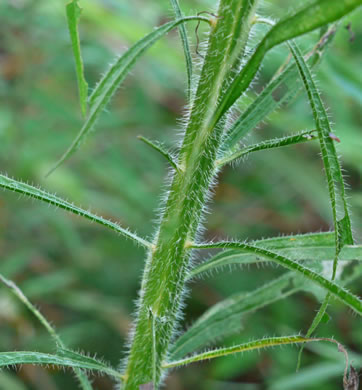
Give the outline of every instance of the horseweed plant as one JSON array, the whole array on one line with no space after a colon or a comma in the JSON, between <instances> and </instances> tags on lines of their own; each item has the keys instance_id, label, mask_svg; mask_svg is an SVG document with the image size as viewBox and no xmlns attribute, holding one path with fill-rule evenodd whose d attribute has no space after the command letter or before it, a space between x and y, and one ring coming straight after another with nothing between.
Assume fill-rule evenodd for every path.
<instances>
[{"instance_id":1,"label":"horseweed plant","mask_svg":"<svg viewBox=\"0 0 362 390\"><path fill-rule=\"evenodd\" d=\"M277 23L258 15L258 0L220 0L217 10L202 15L184 17L177 0L170 0L177 19L162 25L143 38L114 61L90 95L84 74L78 27L81 11L77 1L73 0L66 7L67 20L75 59L81 110L85 121L74 142L49 173L53 171L78 149L135 63L148 48L174 28L178 27L186 59L189 103L184 123L184 135L177 154L172 154L162 144L140 137L145 142L164 156L172 169L157 230L151 240L141 238L118 224L97 216L38 188L1 175L0 187L46 202L103 225L144 247L147 257L140 289L135 319L129 338L129 351L119 370L96 360L67 349L50 324L11 280L1 277L2 282L13 291L43 324L55 341L58 353L16 352L0 353L0 365L33 364L50 364L72 367L83 390L93 388L86 375L90 369L112 376L120 389L129 390L159 388L171 368L235 353L280 345L313 342L333 342L346 354L346 350L334 339L311 337L324 315L331 298L336 298L357 314L362 315L362 301L343 286L349 281L338 276L339 261L362 259L362 247L354 245L342 174L335 147L336 139L311 72L318 64L325 49L333 38L339 20L362 4L362 0L314 0L287 18ZM313 141L318 140L327 180L334 225L332 232L279 237L251 242L228 241L203 243L200 229L206 204L211 198L211 190L222 167L252 152ZM279 264L290 271L247 295L236 295L212 307L181 335L177 331L187 282L203 273L228 264L250 264L262 261ZM325 292L321 307L305 336L295 335L265 338L230 347L197 352L215 339L240 330L240 317L243 313L253 311L304 289L312 289L312 284ZM273 111L290 100L304 87L307 94L315 122L314 129L245 147L240 146L240 141ZM269 49L286 42L291 52L291 59L280 68L267 86L236 120L235 104L250 87ZM199 68L196 73L185 27L188 22L208 23L210 29ZM293 39L319 28L321 32L320 39L308 53L302 53ZM253 26L258 23L267 23L268 32L254 48L249 47ZM193 251L219 247L219 253L195 266ZM346 356L346 368L343 381L345 389L356 388L357 377ZM333 263L330 278L323 276L316 262L327 259ZM272 95L282 85L287 86L277 101ZM356 267L355 277L359 275L360 267Z\"/></svg>"}]
</instances>

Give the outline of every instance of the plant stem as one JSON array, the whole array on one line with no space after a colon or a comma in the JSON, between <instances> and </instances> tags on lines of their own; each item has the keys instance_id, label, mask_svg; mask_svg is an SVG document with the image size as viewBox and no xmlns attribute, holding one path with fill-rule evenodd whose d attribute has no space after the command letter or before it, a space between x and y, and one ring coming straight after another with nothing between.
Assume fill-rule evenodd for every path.
<instances>
[{"instance_id":1,"label":"plant stem","mask_svg":"<svg viewBox=\"0 0 362 390\"><path fill-rule=\"evenodd\" d=\"M222 138L223 126L213 127L210 123L219 98L225 87L225 80L229 77L238 55L247 40L249 29L245 27L250 23L254 10L255 0L221 0L216 24L210 33L207 52L198 85L178 162L179 170L174 173L163 216L145 267L140 293L139 308L130 351L125 370L125 380L121 388L125 390L139 390L139 385L153 383L157 389L162 378L162 364L166 357L167 351L175 329L183 297L190 259L192 243L196 236L204 207L208 197L208 192L216 173L215 162Z\"/></svg>"}]
</instances>

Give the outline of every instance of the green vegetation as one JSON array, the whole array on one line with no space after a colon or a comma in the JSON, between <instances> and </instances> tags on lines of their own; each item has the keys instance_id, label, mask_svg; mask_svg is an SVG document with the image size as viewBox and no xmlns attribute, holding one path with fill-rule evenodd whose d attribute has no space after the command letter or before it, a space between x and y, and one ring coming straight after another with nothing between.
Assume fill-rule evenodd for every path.
<instances>
[{"instance_id":1,"label":"green vegetation","mask_svg":"<svg viewBox=\"0 0 362 390\"><path fill-rule=\"evenodd\" d=\"M160 23L153 29L134 28L130 14L124 19L107 12L102 0L82 4L74 0L65 6L66 23L55 28L64 34L64 47L61 55L47 47L53 73L64 65L67 73L75 63L72 82L45 79L45 85L56 83L51 100L39 81L25 76L11 84L11 67L2 83L9 91L7 135L13 124L32 130L14 149L10 135L2 144L16 151L14 160L9 152L3 160L6 173L0 175L0 188L37 200L26 213L26 206L10 206L5 209L4 259L0 265L0 281L33 315L48 334L47 339L23 340L20 349L14 342L2 343L0 366L27 365L34 367L48 365L71 368L82 390L116 388L127 390L180 386L171 382L179 373L171 369L218 357L222 362L196 383L187 378L189 367L180 370L186 388L220 389L243 385L257 389L259 383L271 388L332 388L336 374L346 390L355 385L362 358L358 351L358 319L362 312L362 302L356 289L361 273L362 247L353 237L350 209L336 144L343 140L343 130L336 135L313 75L343 29L344 17L360 13L362 0L312 0L275 22L271 19L276 10L263 8L258 0L220 0L217 8L190 17L177 0L169 2L176 19ZM314 213L299 226L304 214L295 206L281 210L271 231L253 227L248 220L257 218L257 208L247 213L253 199L231 198L205 222L213 191L228 182L224 173L229 163L238 164L253 155L284 156L275 160L261 160L265 173L255 181L252 169L245 163L242 184L266 203L273 190L283 206L292 188ZM183 54L187 89L180 144L161 129L170 119L147 106L160 99L153 80L145 97L142 85L153 72L168 90L167 68L178 67ZM95 70L107 54L101 39L92 45L91 39L111 30L115 34L131 34L132 45L116 58L97 81ZM14 32L29 29L27 16L49 11L48 4L32 0L0 6ZM243 355L232 362L225 356L277 346L299 344L299 352L269 351L280 360L264 377L247 375L257 368L257 360ZM361 95L357 72L332 56L330 62L336 61L334 77L341 82L353 100ZM30 382L33 388L76 388L70 377L43 372L46 377ZM233 264L248 264L251 270L234 271L219 282L200 282L199 277ZM70 134L44 139L45 123L60 132L71 123L81 129L66 149ZM261 137L257 128L273 114L273 126L287 129L287 133ZM197 34L208 34L202 50L196 60L188 33L195 27ZM187 289L192 287L208 306L188 313ZM44 213L41 203L55 206L88 221L72 221L66 215ZM16 306L0 297L9 308L3 314L7 322L24 318L24 313L12 313ZM178 29L181 43L178 51L164 42L166 35ZM5 53L17 53L18 38L5 34ZM65 324L57 332L52 325L51 307L58 311ZM157 200L164 163L169 171L161 203ZM321 154L321 161L314 161L312 171L304 160L312 148ZM119 114L103 115L113 100L123 104ZM82 120L74 115L75 75ZM107 216L102 217L74 203L91 203ZM126 78L132 70L138 75L139 86L130 87ZM31 73L35 54L26 53L24 66ZM290 213L295 214L293 230L280 222ZM36 124L30 119L43 103L46 109ZM352 171L358 169L358 147L349 161ZM150 139L133 132L142 127L152 128ZM344 32L353 41L361 39L348 24ZM11 380L21 389L19 378L4 372L4 384ZM43 315L32 302L38 300L50 306ZM145 142L126 150L130 137ZM104 354L111 363L89 356L87 352ZM83 19L87 25L88 42L83 44L82 33ZM18 98L31 85L30 102ZM290 180L289 186L273 181L273 175ZM338 317L348 322L349 334L342 336L346 327L337 322ZM216 229L221 217L228 221L224 231ZM25 182L30 179L47 187L46 191ZM131 14L133 5L113 6ZM314 294L313 309L306 298L305 292ZM323 189L321 167L325 173L328 192ZM355 123L349 117L341 127L350 125L352 133ZM327 368L321 362L326 355L333 360ZM280 268L258 268L260 264L277 264ZM184 316L191 325L180 333ZM26 339L26 330L10 330ZM299 147L302 154L297 158L290 151ZM233 219L232 214L242 208L241 218ZM306 374L310 367L319 369L318 374ZM155 227L153 211L157 207L159 216ZM120 235L109 238L106 227ZM122 223L113 222L119 209ZM304 354L311 363L304 369ZM131 305L138 290L136 309ZM53 156L66 150L57 162ZM143 255L144 264L134 261ZM94 232L96 223L104 229ZM63 91L72 84L72 93ZM279 117L273 112L283 107ZM108 379L98 378L99 373L106 375ZM15 7L24 7L20 15ZM13 112L25 114L19 119ZM253 138L245 147L246 137ZM137 281L143 267L142 281ZM62 195L51 195L57 189ZM42 228L45 219L50 226ZM272 166L267 172L265 162ZM274 238L261 239L266 234ZM231 234L232 240L222 238Z\"/></svg>"}]
</instances>

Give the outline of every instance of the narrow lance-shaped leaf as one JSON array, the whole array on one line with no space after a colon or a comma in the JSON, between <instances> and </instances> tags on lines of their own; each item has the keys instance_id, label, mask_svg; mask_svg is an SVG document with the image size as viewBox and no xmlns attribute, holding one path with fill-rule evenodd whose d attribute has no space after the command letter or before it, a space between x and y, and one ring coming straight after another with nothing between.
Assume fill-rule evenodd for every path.
<instances>
[{"instance_id":1,"label":"narrow lance-shaped leaf","mask_svg":"<svg viewBox=\"0 0 362 390\"><path fill-rule=\"evenodd\" d=\"M143 53L167 33L179 25L188 21L200 20L210 22L207 18L200 16L191 16L167 23L158 28L140 40L115 61L104 75L94 90L89 99L89 111L86 120L78 134L71 145L47 175L51 174L59 166L72 154L79 148L81 144L92 129L101 114L133 66Z\"/></svg>"},{"instance_id":2,"label":"narrow lance-shaped leaf","mask_svg":"<svg viewBox=\"0 0 362 390\"><path fill-rule=\"evenodd\" d=\"M241 253L240 251L231 249L223 251L196 266L189 274L188 279L190 279L206 273L211 274L215 270L226 266L238 264L241 265L260 263L260 259L258 255L249 253ZM290 247L271 249L275 252L292 260L303 261L321 261L334 261L335 253L335 247L332 243L330 246ZM349 261L353 260L362 261L362 245L354 245L352 246L345 246L342 250L339 256L339 261Z\"/></svg>"},{"instance_id":3,"label":"narrow lance-shaped leaf","mask_svg":"<svg viewBox=\"0 0 362 390\"><path fill-rule=\"evenodd\" d=\"M294 42L290 42L289 46L297 65L302 80L308 95L318 133L322 157L326 175L332 209L335 232L335 253L332 276L333 281L336 276L338 261L341 250L344 245L353 244L353 239L351 227L351 223L346 199L344 183L341 169L334 143L331 126L323 103L315 84L310 70L303 58L298 47ZM328 306L330 296L329 292L325 298L307 333L308 337L315 331L322 319ZM301 349L298 360L298 368L300 364L302 349Z\"/></svg>"},{"instance_id":4,"label":"narrow lance-shaped leaf","mask_svg":"<svg viewBox=\"0 0 362 390\"><path fill-rule=\"evenodd\" d=\"M262 246L264 248L269 248L276 249L280 248L313 247L327 247L333 245L334 241L334 232L319 232L315 233L310 233L304 234L290 235L275 237L252 241L252 245L258 246Z\"/></svg>"},{"instance_id":5,"label":"narrow lance-shaped leaf","mask_svg":"<svg viewBox=\"0 0 362 390\"><path fill-rule=\"evenodd\" d=\"M334 343L338 345L338 349L344 353L346 358L346 368L344 374L346 378L348 363L348 356L346 351L342 345L335 340L326 338L308 338L301 336L296 336L289 336L266 338L249 342L244 344L240 344L232 347L221 348L209 351L176 361L168 362L163 365L164 368L178 367L199 361L201 361L248 351L264 349L264 348L285 345L296 344L310 342L317 342L326 341Z\"/></svg>"},{"instance_id":6,"label":"narrow lance-shaped leaf","mask_svg":"<svg viewBox=\"0 0 362 390\"><path fill-rule=\"evenodd\" d=\"M82 10L79 5L77 0L72 0L66 7L66 13L68 25L72 46L75 61L77 78L78 84L79 96L81 109L83 116L86 116L87 110L88 89L88 85L85 78L84 73L84 67L81 53L80 42L78 27L79 21L81 14Z\"/></svg>"},{"instance_id":7,"label":"narrow lance-shaped leaf","mask_svg":"<svg viewBox=\"0 0 362 390\"><path fill-rule=\"evenodd\" d=\"M57 355L44 353L25 351L17 351L15 352L0 352L0 367L5 367L15 365L29 364L40 365L53 365L63 367L77 368L81 369L101 372L120 380L122 380L122 376L120 373L95 359L69 351L59 351L62 355Z\"/></svg>"},{"instance_id":8,"label":"narrow lance-shaped leaf","mask_svg":"<svg viewBox=\"0 0 362 390\"><path fill-rule=\"evenodd\" d=\"M247 63L236 77L222 98L217 109L214 114L212 122L216 124L221 117L235 102L249 86L255 75L259 69L264 57L269 50L281 43L302 35L327 24L335 21L362 5L362 0L315 0L293 15L275 25L265 36Z\"/></svg>"},{"instance_id":9,"label":"narrow lance-shaped leaf","mask_svg":"<svg viewBox=\"0 0 362 390\"><path fill-rule=\"evenodd\" d=\"M179 168L175 159L171 154L171 153L167 151L163 145L157 142L154 142L142 136L138 136L138 140L139 139L151 147L162 155L170 164L175 170L179 170Z\"/></svg>"},{"instance_id":10,"label":"narrow lance-shaped leaf","mask_svg":"<svg viewBox=\"0 0 362 390\"><path fill-rule=\"evenodd\" d=\"M186 65L187 77L187 87L188 101L190 101L192 86L193 65L189 42L185 25L181 24L178 28L183 47ZM178 0L170 0L175 13L176 19L180 19L184 16L182 11L180 8Z\"/></svg>"},{"instance_id":11,"label":"narrow lance-shaped leaf","mask_svg":"<svg viewBox=\"0 0 362 390\"><path fill-rule=\"evenodd\" d=\"M269 259L274 262L303 276L307 279L320 286L337 299L348 306L354 311L360 315L362 315L362 303L361 299L346 290L342 287L331 281L314 271L295 261L266 249L239 242L218 242L220 243L200 244L192 245L192 248L198 249L217 248L224 248L237 249L248 253L252 253L258 256Z\"/></svg>"},{"instance_id":12,"label":"narrow lance-shaped leaf","mask_svg":"<svg viewBox=\"0 0 362 390\"><path fill-rule=\"evenodd\" d=\"M281 250L291 250L292 255L293 254L300 250L305 250L305 248L320 248L333 247L334 243L334 232L324 232L322 233L313 233L301 235L293 235L269 238L267 239L253 241L251 244L255 246L260 246L266 249ZM211 271L215 268L234 263L254 263L260 260L254 254L246 253L242 253L241 251L232 249L223 251L203 262L190 271L189 278L191 278L201 273Z\"/></svg>"},{"instance_id":13,"label":"narrow lance-shaped leaf","mask_svg":"<svg viewBox=\"0 0 362 390\"><path fill-rule=\"evenodd\" d=\"M0 281L4 283L7 287L11 289L12 291L17 297L33 314L36 317L56 343L57 347L64 348L66 347L54 329L45 317L41 313L28 299L19 287L13 282L7 279L0 274ZM78 380L83 390L92 390L92 386L88 379L87 375L79 368L74 367L73 369Z\"/></svg>"},{"instance_id":14,"label":"narrow lance-shaped leaf","mask_svg":"<svg viewBox=\"0 0 362 390\"><path fill-rule=\"evenodd\" d=\"M279 107L290 102L302 88L302 84L299 78L296 64L292 63L281 67L270 82L234 123L227 135L222 148L228 153L236 146L239 141L243 138L261 122L267 119L268 115L275 111ZM332 25L322 36L313 49L307 54L308 62L312 68L316 67L320 62L325 49L332 40L336 31L335 25Z\"/></svg>"},{"instance_id":15,"label":"narrow lance-shaped leaf","mask_svg":"<svg viewBox=\"0 0 362 390\"><path fill-rule=\"evenodd\" d=\"M221 167L225 165L249 154L253 152L271 149L303 143L315 139L315 130L302 132L298 134L286 136L285 137L268 140L252 145L242 148L229 155L227 155L221 158L216 162L219 167Z\"/></svg>"},{"instance_id":16,"label":"narrow lance-shaped leaf","mask_svg":"<svg viewBox=\"0 0 362 390\"><path fill-rule=\"evenodd\" d=\"M293 282L295 275L290 272L253 291L238 293L214 305L208 310L183 334L174 343L169 353L169 359L177 360L191 353L207 344L214 343L219 339L233 333L240 331L242 324L243 315L247 313L253 312L290 295L299 290L299 285L297 288Z\"/></svg>"},{"instance_id":17,"label":"narrow lance-shaped leaf","mask_svg":"<svg viewBox=\"0 0 362 390\"><path fill-rule=\"evenodd\" d=\"M327 260L334 261L335 253L335 236L334 232L329 232L325 233L316 233L300 235L285 236L253 241L251 245L273 250L275 252L294 260L305 260L322 261ZM217 268L233 264L250 264L260 262L260 258L256 254L248 253L243 253L238 250L230 249L221 252L204 261L191 270L187 278L190 279L201 274L211 272ZM339 256L340 260L347 261L355 260L362 261L362 245L349 245L343 247Z\"/></svg>"},{"instance_id":18,"label":"narrow lance-shaped leaf","mask_svg":"<svg viewBox=\"0 0 362 390\"><path fill-rule=\"evenodd\" d=\"M350 218L346 198L344 183L340 165L334 143L334 138L327 114L309 69L302 56L299 49L292 41L289 46L292 52L308 95L318 133L323 161L326 174L335 227L336 243L336 257L334 262L332 279L335 278L338 256L340 251L344 245L352 245L353 241Z\"/></svg>"},{"instance_id":19,"label":"narrow lance-shaped leaf","mask_svg":"<svg viewBox=\"0 0 362 390\"><path fill-rule=\"evenodd\" d=\"M20 182L0 174L0 188L2 188L25 195L29 197L37 199L53 205L94 222L98 223L130 239L147 248L151 247L150 243L144 239L139 237L135 234L121 227L119 224L98 216L88 211L74 205L54 195L50 194L45 191L25 183Z\"/></svg>"},{"instance_id":20,"label":"narrow lance-shaped leaf","mask_svg":"<svg viewBox=\"0 0 362 390\"><path fill-rule=\"evenodd\" d=\"M302 84L298 76L298 70L296 64L292 63L278 73L241 115L235 122L229 131L223 145L223 148L227 154L236 146L239 141L243 138L261 122L267 119L267 116L283 105L290 102L302 88ZM313 69L319 64L325 49L335 35L336 28L333 24L320 39L314 48L307 54L308 62Z\"/></svg>"}]
</instances>

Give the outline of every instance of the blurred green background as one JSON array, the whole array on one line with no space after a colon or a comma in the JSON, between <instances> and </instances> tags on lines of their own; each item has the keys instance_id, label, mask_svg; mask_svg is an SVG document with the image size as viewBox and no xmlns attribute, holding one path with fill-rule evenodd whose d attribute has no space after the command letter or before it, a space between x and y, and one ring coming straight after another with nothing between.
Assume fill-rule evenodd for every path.
<instances>
[{"instance_id":1,"label":"blurred green background","mask_svg":"<svg viewBox=\"0 0 362 390\"><path fill-rule=\"evenodd\" d=\"M118 221L145 236L151 237L158 214L158 207L165 190L164 178L168 169L164 160L135 137L140 134L172 146L180 139L180 119L185 103L185 66L177 32L172 32L142 57L81 150L46 180L43 176L69 145L82 124L79 107L73 59L66 24L63 0L5 0L0 3L0 160L2 173L40 186L99 214ZM56 327L68 346L94 354L116 365L122 357L144 263L143 251L113 233L81 219L11 193L0 192L0 272L15 281ZM317 144L310 143L294 147L254 154L241 165L223 170L207 217L205 237L209 239L231 237L244 240L290 233L324 231L331 228L331 212ZM240 389L244 390L340 389L343 366L342 357L333 346L315 345L306 349L302 371L295 375L297 348L277 349L203 363L175 371L166 382L166 389ZM360 241L362 230L361 156L362 50L361 10L342 22L335 40L317 72L320 87L341 141L338 146L348 185L356 239ZM84 9L81 25L82 47L87 78L91 87L114 58L156 26L171 18L172 14L168 0L152 2L144 0L88 0L80 3ZM306 330L319 304L312 295L300 294L243 318L243 333L228 338L222 344L230 344L264 336L288 334ZM281 269L252 267L241 270L225 271L191 284L182 327L186 327L212 304L235 292L251 290L281 273ZM0 287L0 351L23 350L53 351L48 337L29 312L10 295L4 287ZM40 390L77 389L71 372L25 366L20 369L0 372L0 390L36 389ZM301 94L290 106L275 113L247 139L251 142L313 127L313 120L305 95ZM362 324L346 309L336 302L329 310L332 320L319 328L318 335L335 337L350 348L355 366L361 366ZM259 92L288 54L281 46L269 55L257 82L245 100ZM275 0L264 3L261 10L264 15L280 18L298 5L298 1ZM190 1L180 0L186 15L213 9L217 1L207 0ZM113 389L113 383L105 377L93 377L98 390ZM312 33L302 44L310 48L318 36ZM345 27L350 21L355 37L352 43ZM190 38L195 45L194 24L188 26ZM360 283L356 282L350 289L361 294Z\"/></svg>"}]
</instances>

